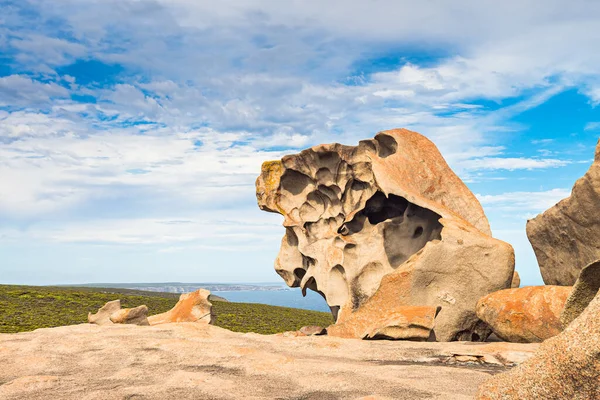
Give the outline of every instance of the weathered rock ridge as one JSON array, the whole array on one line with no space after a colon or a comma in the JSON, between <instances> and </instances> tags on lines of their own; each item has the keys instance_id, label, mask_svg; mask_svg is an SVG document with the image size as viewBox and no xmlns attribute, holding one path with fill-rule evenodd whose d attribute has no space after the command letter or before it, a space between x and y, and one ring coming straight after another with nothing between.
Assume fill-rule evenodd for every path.
<instances>
[{"instance_id":1,"label":"weathered rock ridge","mask_svg":"<svg viewBox=\"0 0 600 400\"><path fill-rule=\"evenodd\" d=\"M488 222L477 199L448 166L434 144L420 134L403 129L380 132L373 140L361 141L357 147L337 144L316 146L278 161L265 162L256 184L258 203L261 209L282 214L286 231L274 268L289 286L314 290L325 298L339 327L345 326L344 335L351 331L360 338L387 326L373 326L373 321L390 321L395 328L387 331L393 339L409 337L415 333L414 327L392 317L403 314L405 307L422 306L440 310L433 327L434 337L440 341L463 340L484 340L491 331L476 316L476 300L492 292L510 287L513 280L514 254L511 245L492 238ZM429 324L421 317L418 325L426 330Z\"/></svg>"},{"instance_id":2,"label":"weathered rock ridge","mask_svg":"<svg viewBox=\"0 0 600 400\"><path fill-rule=\"evenodd\" d=\"M573 187L571 195L543 213L528 221L527 226L527 235L535 252L544 282L549 285L573 286L581 270L593 261L600 259L600 247L598 240L600 236L600 213L597 208L600 203L600 140L595 153L594 162L584 176L577 181Z\"/></svg>"}]
</instances>

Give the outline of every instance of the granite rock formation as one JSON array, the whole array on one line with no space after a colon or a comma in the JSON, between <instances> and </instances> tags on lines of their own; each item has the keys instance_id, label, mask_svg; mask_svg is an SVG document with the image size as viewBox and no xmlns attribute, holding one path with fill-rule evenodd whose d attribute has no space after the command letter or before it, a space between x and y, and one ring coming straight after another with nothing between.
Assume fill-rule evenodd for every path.
<instances>
[{"instance_id":1,"label":"granite rock formation","mask_svg":"<svg viewBox=\"0 0 600 400\"><path fill-rule=\"evenodd\" d=\"M529 360L509 371L492 378L479 388L477 400L562 400L566 399L577 400L600 399L600 296L597 295L579 317L578 317L560 334L543 342L534 355Z\"/></svg>"},{"instance_id":2,"label":"granite rock formation","mask_svg":"<svg viewBox=\"0 0 600 400\"><path fill-rule=\"evenodd\" d=\"M156 325L169 323L186 322L194 322L208 324L214 323L215 317L212 311L212 305L209 300L211 292L202 288L190 293L182 294L174 307L170 310L166 312L148 317L148 308L144 305L129 309L121 309L120 300L109 301L94 314L88 313L88 322L92 324L101 325L124 324L147 325Z\"/></svg>"},{"instance_id":3,"label":"granite rock formation","mask_svg":"<svg viewBox=\"0 0 600 400\"><path fill-rule=\"evenodd\" d=\"M110 319L111 315L121 309L120 299L108 302L98 310L96 314L88 313L88 322L92 324L101 325L112 325L113 323Z\"/></svg>"},{"instance_id":4,"label":"granite rock formation","mask_svg":"<svg viewBox=\"0 0 600 400\"><path fill-rule=\"evenodd\" d=\"M210 291L203 289L198 289L197 291L181 295L177 304L170 310L164 313L151 316L148 318L150 325L154 325L177 322L194 322L210 324L214 322L214 316L212 313L212 305L209 301Z\"/></svg>"},{"instance_id":5,"label":"granite rock formation","mask_svg":"<svg viewBox=\"0 0 600 400\"><path fill-rule=\"evenodd\" d=\"M571 322L581 314L598 293L600 289L600 259L583 268L567 300L563 311L560 317L560 321L563 327L567 327Z\"/></svg>"},{"instance_id":6,"label":"granite rock formation","mask_svg":"<svg viewBox=\"0 0 600 400\"><path fill-rule=\"evenodd\" d=\"M560 319L565 303L571 292L571 287L557 286L532 286L523 288L507 289L492 293L480 299L477 305L477 316L489 325L497 336L503 340L511 342L528 343L541 342L560 333L563 329Z\"/></svg>"},{"instance_id":7,"label":"granite rock formation","mask_svg":"<svg viewBox=\"0 0 600 400\"><path fill-rule=\"evenodd\" d=\"M88 321L90 324L101 325L125 324L142 325L149 325L148 320L148 310L147 306L143 305L133 308L122 309L121 307L120 300L113 300L115 301L110 301L100 308L96 314L88 313Z\"/></svg>"},{"instance_id":8,"label":"granite rock formation","mask_svg":"<svg viewBox=\"0 0 600 400\"><path fill-rule=\"evenodd\" d=\"M327 335L332 336L350 338L381 339L399 339L420 341L424 341L428 340L432 337L431 333L434 326L434 320L439 308L427 306L403 306L392 309L393 311L382 313L378 313L366 308L362 308L353 313L344 321L331 326L327 330Z\"/></svg>"},{"instance_id":9,"label":"granite rock formation","mask_svg":"<svg viewBox=\"0 0 600 400\"><path fill-rule=\"evenodd\" d=\"M118 324L125 324L140 325L145 326L149 325L148 318L148 309L146 305L142 305L134 308L121 309L111 314L110 319L113 323Z\"/></svg>"},{"instance_id":10,"label":"granite rock formation","mask_svg":"<svg viewBox=\"0 0 600 400\"><path fill-rule=\"evenodd\" d=\"M598 237L600 237L600 213L597 208L600 201L600 140L596 150L594 162L584 176L576 181L570 196L531 220L527 224L527 234L535 252L544 282L549 285L570 286L574 284L581 270L590 263L600 258L600 246L598 246Z\"/></svg>"},{"instance_id":11,"label":"granite rock formation","mask_svg":"<svg viewBox=\"0 0 600 400\"><path fill-rule=\"evenodd\" d=\"M510 245L492 238L488 222L481 206L475 197L448 166L434 144L420 134L403 129L380 132L373 140L362 140L357 147L334 144L317 146L275 161L265 162L256 184L258 205L262 210L283 214L285 232L274 268L289 286L314 290L325 298L338 324L355 319L364 319L360 314L367 313L371 320L386 321L388 317L408 306L424 306L441 309L435 320L434 335L440 341L463 340L484 340L490 332L488 327L477 318L475 310L477 301L486 294L512 286L515 253ZM396 329L396 335L402 337L404 333Z\"/></svg>"},{"instance_id":12,"label":"granite rock formation","mask_svg":"<svg viewBox=\"0 0 600 400\"><path fill-rule=\"evenodd\" d=\"M361 398L418 400L433 399L472 400L479 386L494 372L501 372L530 357L540 345L534 344L452 342L448 343L367 341L351 340L325 336L304 336L292 337L233 332L204 323L173 323L147 327L117 324L108 328L87 324L42 329L16 334L0 334L0 400L71 400L142 399L146 400L231 399L301 399L312 400L357 399Z\"/></svg>"}]
</instances>

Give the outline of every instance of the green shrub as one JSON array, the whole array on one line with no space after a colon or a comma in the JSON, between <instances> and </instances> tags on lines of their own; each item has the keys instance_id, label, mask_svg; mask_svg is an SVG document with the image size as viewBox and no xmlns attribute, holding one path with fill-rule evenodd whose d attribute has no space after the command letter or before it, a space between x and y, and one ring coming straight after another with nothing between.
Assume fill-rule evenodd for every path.
<instances>
[{"instance_id":1,"label":"green shrub","mask_svg":"<svg viewBox=\"0 0 600 400\"><path fill-rule=\"evenodd\" d=\"M164 312L172 308L177 302L179 295L171 293L146 292L126 289L51 287L0 285L0 333L11 333L27 331L42 328L83 323L87 322L88 311L94 313L108 301L120 299L122 307L129 308L144 304L148 306L150 315ZM330 314L321 312L260 304L213 301L213 312L217 315L216 325L234 331L267 334L300 329L301 326L311 325L327 326L334 322Z\"/></svg>"}]
</instances>

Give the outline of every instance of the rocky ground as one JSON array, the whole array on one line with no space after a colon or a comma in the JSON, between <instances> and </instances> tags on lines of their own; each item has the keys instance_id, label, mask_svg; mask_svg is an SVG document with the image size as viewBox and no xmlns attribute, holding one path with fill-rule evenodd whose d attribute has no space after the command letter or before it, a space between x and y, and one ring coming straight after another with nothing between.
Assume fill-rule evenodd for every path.
<instances>
[{"instance_id":1,"label":"rocky ground","mask_svg":"<svg viewBox=\"0 0 600 400\"><path fill-rule=\"evenodd\" d=\"M442 343L395 341L366 341L319 336L296 337L292 334L276 335L243 334L208 325L189 323L145 327L124 325L102 327L88 324L42 329L31 332L0 335L0 398L5 399L216 399L438 399L472 399L481 383L492 375L504 371L530 357L539 344L483 343L452 342Z\"/></svg>"}]
</instances>

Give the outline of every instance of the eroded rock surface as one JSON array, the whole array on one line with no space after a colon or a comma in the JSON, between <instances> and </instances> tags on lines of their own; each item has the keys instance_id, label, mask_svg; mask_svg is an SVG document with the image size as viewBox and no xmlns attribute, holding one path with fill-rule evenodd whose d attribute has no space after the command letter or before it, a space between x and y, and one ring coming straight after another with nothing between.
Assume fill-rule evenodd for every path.
<instances>
[{"instance_id":1,"label":"eroded rock surface","mask_svg":"<svg viewBox=\"0 0 600 400\"><path fill-rule=\"evenodd\" d=\"M513 277L511 285L511 288L519 288L520 286L520 277L517 271L514 271Z\"/></svg>"},{"instance_id":2,"label":"eroded rock surface","mask_svg":"<svg viewBox=\"0 0 600 400\"><path fill-rule=\"evenodd\" d=\"M596 149L594 162L584 176L578 180L573 187L571 195L543 213L527 222L527 235L534 249L544 282L549 285L557 285L570 286L574 284L581 270L593 261L600 259L600 247L597 242L600 235L600 213L597 208L600 203L600 141Z\"/></svg>"},{"instance_id":3,"label":"eroded rock surface","mask_svg":"<svg viewBox=\"0 0 600 400\"><path fill-rule=\"evenodd\" d=\"M533 357L511 371L499 375L491 379L479 388L477 399L482 400L562 400L566 399L577 400L600 399L600 296L597 295L585 310L560 334L543 342Z\"/></svg>"},{"instance_id":4,"label":"eroded rock surface","mask_svg":"<svg viewBox=\"0 0 600 400\"><path fill-rule=\"evenodd\" d=\"M154 325L177 322L194 322L210 324L214 319L212 312L212 305L209 301L210 291L203 289L198 289L197 291L181 295L179 300L175 306L170 310L164 313L151 316L148 319L150 325Z\"/></svg>"},{"instance_id":5,"label":"eroded rock surface","mask_svg":"<svg viewBox=\"0 0 600 400\"><path fill-rule=\"evenodd\" d=\"M472 400L478 386L493 374L499 373L528 358L538 346L537 344L477 343L454 342L446 343L350 340L325 336L286 337L282 336L234 333L208 324L194 323L173 323L146 327L127 325L98 326L89 324L39 330L16 334L0 334L0 398L4 400L44 400L48 399L101 400L143 399L148 400L179 399L305 399L320 400L374 398L415 400Z\"/></svg>"},{"instance_id":6,"label":"eroded rock surface","mask_svg":"<svg viewBox=\"0 0 600 400\"><path fill-rule=\"evenodd\" d=\"M566 327L585 310L585 309L598 293L600 289L600 259L583 268L567 300L563 311L560 317L561 324Z\"/></svg>"},{"instance_id":7,"label":"eroded rock surface","mask_svg":"<svg viewBox=\"0 0 600 400\"><path fill-rule=\"evenodd\" d=\"M99 325L127 324L140 325L149 325L148 320L148 310L147 306L143 305L133 308L122 309L121 307L120 300L113 300L115 301L110 301L100 308L96 314L88 313L88 322L92 324Z\"/></svg>"},{"instance_id":8,"label":"eroded rock surface","mask_svg":"<svg viewBox=\"0 0 600 400\"><path fill-rule=\"evenodd\" d=\"M265 162L256 184L258 202L261 209L282 214L286 231L275 264L276 272L292 287L315 290L325 298L338 324L354 319L363 319L362 313L372 320L384 321L402 307L415 306L442 307L435 321L434 333L437 340L485 340L490 329L478 319L475 312L477 300L489 293L509 287L513 279L514 253L510 245L492 238L488 222L477 199L451 170L433 143L418 133L400 129L378 133L373 140L361 141L358 146L345 146L338 144L316 146L278 161Z\"/></svg>"},{"instance_id":9,"label":"eroded rock surface","mask_svg":"<svg viewBox=\"0 0 600 400\"><path fill-rule=\"evenodd\" d=\"M555 286L533 286L529 287L502 290L488 295L479 300L477 307L477 314L479 318L487 323L499 338L511 342L531 343L540 342L556 335L562 331L562 325L560 319L565 303L571 291L571 287Z\"/></svg>"},{"instance_id":10,"label":"eroded rock surface","mask_svg":"<svg viewBox=\"0 0 600 400\"><path fill-rule=\"evenodd\" d=\"M148 318L148 309L146 305L142 305L134 308L121 309L111 314L110 319L113 323L118 324L125 324L140 325L145 326L149 325Z\"/></svg>"},{"instance_id":11,"label":"eroded rock surface","mask_svg":"<svg viewBox=\"0 0 600 400\"><path fill-rule=\"evenodd\" d=\"M331 326L327 330L327 334L331 336L350 338L383 339L398 339L424 341L430 339L435 317L438 310L434 307L426 306L406 306L402 307L397 307L390 311L383 313L375 313L367 308L362 308L353 313L344 321Z\"/></svg>"},{"instance_id":12,"label":"eroded rock surface","mask_svg":"<svg viewBox=\"0 0 600 400\"><path fill-rule=\"evenodd\" d=\"M112 314L120 310L121 308L120 300L116 300L108 302L98 310L96 314L88 313L88 322L92 324L101 325L110 325L114 323L110 319Z\"/></svg>"}]
</instances>

